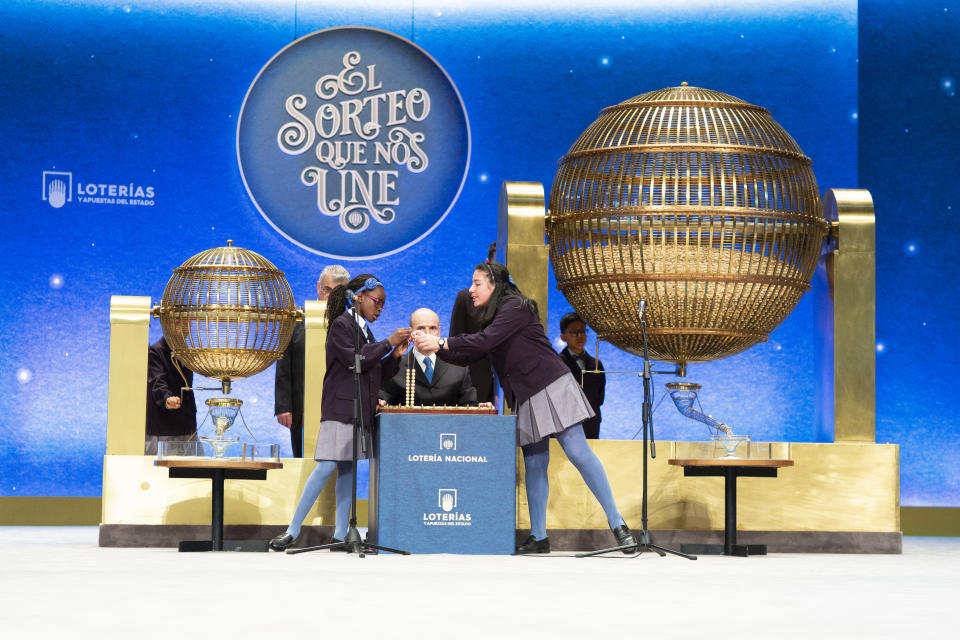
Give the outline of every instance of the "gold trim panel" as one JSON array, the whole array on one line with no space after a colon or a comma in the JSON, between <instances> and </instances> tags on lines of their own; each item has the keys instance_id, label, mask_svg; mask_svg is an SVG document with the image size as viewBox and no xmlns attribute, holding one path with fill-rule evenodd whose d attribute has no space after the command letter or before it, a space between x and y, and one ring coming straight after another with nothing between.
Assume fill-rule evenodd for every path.
<instances>
[{"instance_id":1,"label":"gold trim panel","mask_svg":"<svg viewBox=\"0 0 960 640\"><path fill-rule=\"evenodd\" d=\"M838 221L838 235L835 249L825 257L828 283L832 283L832 371L833 384L831 390L823 389L820 394L833 393L833 429L835 442L875 442L875 427L876 293L875 216L870 191L859 189L832 189L826 191L822 199L825 219Z\"/></svg>"},{"instance_id":2,"label":"gold trim panel","mask_svg":"<svg viewBox=\"0 0 960 640\"><path fill-rule=\"evenodd\" d=\"M524 294L537 301L541 323L546 326L548 303L548 291L549 247L544 243L546 214L543 185L538 182L506 182L502 184L498 208L498 233L497 237L498 253L503 249L506 264L514 281Z\"/></svg>"},{"instance_id":3,"label":"gold trim panel","mask_svg":"<svg viewBox=\"0 0 960 640\"><path fill-rule=\"evenodd\" d=\"M325 317L326 309L326 301L310 300L304 303L305 342L304 421L303 452L310 459L315 449L320 423L323 378L325 374L325 343L327 331L327 325Z\"/></svg>"},{"instance_id":4,"label":"gold trim panel","mask_svg":"<svg viewBox=\"0 0 960 640\"><path fill-rule=\"evenodd\" d=\"M146 411L146 388L149 339L149 326L151 315L151 302L148 296L112 296L110 312L110 337L107 422L107 454L141 455L144 450Z\"/></svg>"}]
</instances>

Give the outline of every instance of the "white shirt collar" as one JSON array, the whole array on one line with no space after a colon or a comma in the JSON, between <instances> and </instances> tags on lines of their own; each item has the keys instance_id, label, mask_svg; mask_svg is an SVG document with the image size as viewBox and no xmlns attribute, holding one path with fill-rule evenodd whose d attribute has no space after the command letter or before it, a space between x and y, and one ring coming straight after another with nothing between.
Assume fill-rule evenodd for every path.
<instances>
[{"instance_id":1,"label":"white shirt collar","mask_svg":"<svg viewBox=\"0 0 960 640\"><path fill-rule=\"evenodd\" d=\"M356 313L355 309L352 308L347 311L352 314L353 318L364 332L365 333L367 329L367 323L365 319L360 314Z\"/></svg>"},{"instance_id":2,"label":"white shirt collar","mask_svg":"<svg viewBox=\"0 0 960 640\"><path fill-rule=\"evenodd\" d=\"M414 347L413 352L414 356L422 369L425 369L424 360L428 358L431 360L431 365L435 368L435 356L427 356L421 353Z\"/></svg>"}]
</instances>

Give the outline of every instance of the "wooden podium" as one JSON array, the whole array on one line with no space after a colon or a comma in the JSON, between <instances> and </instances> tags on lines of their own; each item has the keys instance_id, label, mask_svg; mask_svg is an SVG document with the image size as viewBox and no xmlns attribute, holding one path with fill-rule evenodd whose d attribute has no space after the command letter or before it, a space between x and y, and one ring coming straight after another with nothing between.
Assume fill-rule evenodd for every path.
<instances>
[{"instance_id":1,"label":"wooden podium","mask_svg":"<svg viewBox=\"0 0 960 640\"><path fill-rule=\"evenodd\" d=\"M370 463L370 491L368 541L374 544L421 553L489 554L512 554L515 546L516 505L516 436L514 416L499 416L490 411L473 408L404 408L380 410Z\"/></svg>"}]
</instances>

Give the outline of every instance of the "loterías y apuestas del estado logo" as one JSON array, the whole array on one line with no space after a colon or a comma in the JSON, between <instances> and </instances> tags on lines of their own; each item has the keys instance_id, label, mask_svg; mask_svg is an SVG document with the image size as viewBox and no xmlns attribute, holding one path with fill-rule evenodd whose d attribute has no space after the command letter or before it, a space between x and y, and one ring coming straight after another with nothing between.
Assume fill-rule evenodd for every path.
<instances>
[{"instance_id":1,"label":"loter\u00edas y apuestas del estado logo","mask_svg":"<svg viewBox=\"0 0 960 640\"><path fill-rule=\"evenodd\" d=\"M98 181L89 182L75 177L73 171L45 170L42 174L42 199L55 209L61 208L68 203L75 202L81 204L134 206L154 206L156 190L154 186L130 182L122 183Z\"/></svg>"}]
</instances>

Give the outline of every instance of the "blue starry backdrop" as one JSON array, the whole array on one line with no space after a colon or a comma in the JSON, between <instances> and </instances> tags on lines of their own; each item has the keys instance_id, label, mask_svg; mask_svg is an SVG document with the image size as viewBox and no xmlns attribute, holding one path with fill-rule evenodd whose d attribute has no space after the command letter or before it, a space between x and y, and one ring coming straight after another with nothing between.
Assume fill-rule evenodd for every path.
<instances>
[{"instance_id":1,"label":"blue starry backdrop","mask_svg":"<svg viewBox=\"0 0 960 640\"><path fill-rule=\"evenodd\" d=\"M317 30L352 24L386 30L414 42L440 63L459 91L468 114L471 140L467 179L449 214L428 236L399 253L376 259L344 263L351 273L373 272L386 284L388 303L374 330L381 337L405 323L413 308L432 306L447 325L454 298L495 238L497 201L503 180L540 181L549 189L558 160L601 109L639 94L684 82L725 92L767 108L810 157L821 190L832 187L871 188L878 209L878 441L901 444L903 505L960 505L960 482L951 470L960 448L953 421L957 267L950 241L958 187L946 174L958 135L955 84L960 68L949 34L957 33L958 2L755 1L595 2L512 0L441 2L203 1L7 0L0 30L0 131L5 227L0 254L0 365L5 381L0 400L0 495L100 496L106 429L110 295L160 296L173 268L200 251L232 241L267 257L285 272L299 303L314 296L317 274L329 261L281 237L261 216L246 192L236 161L236 124L247 89L266 62L294 40ZM702 409L758 440L814 441L813 308L809 294L766 342L736 357L690 367L688 380L702 384ZM258 440L278 442L289 456L289 437L273 418L273 367L256 376L234 382L234 395L244 400L244 417ZM620 440L637 437L641 384L634 372L609 375L601 436ZM682 417L667 399L655 411L656 437L665 440L704 440L705 426ZM610 370L637 371L638 358L601 344L600 358ZM549 304L549 336L560 348L558 320L571 306L553 289ZM102 201L111 187L129 193L126 205ZM657 376L655 404L665 397L666 376ZM150 342L162 334L154 320Z\"/></svg>"}]
</instances>

